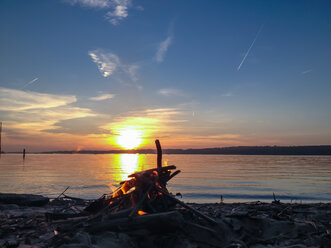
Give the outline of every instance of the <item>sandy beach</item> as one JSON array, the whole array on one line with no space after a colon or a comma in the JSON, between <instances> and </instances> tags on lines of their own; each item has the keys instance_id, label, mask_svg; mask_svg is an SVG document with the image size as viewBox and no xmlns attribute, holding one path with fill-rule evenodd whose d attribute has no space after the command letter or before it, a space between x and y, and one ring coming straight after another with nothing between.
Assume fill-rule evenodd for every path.
<instances>
[{"instance_id":1,"label":"sandy beach","mask_svg":"<svg viewBox=\"0 0 331 248\"><path fill-rule=\"evenodd\" d=\"M73 248L80 247L216 247L331 247L331 203L295 204L276 202L271 203L261 202L200 204L188 203L188 205L215 220L217 224L211 224L195 215L178 205L170 211L160 214L158 221L151 221L147 220L154 214L148 214L127 219L121 218L117 223L112 220L100 219L91 221L92 217L82 214L85 207L89 205L90 201L76 199L62 198L54 199L45 204L45 198L40 196L35 198L31 195L16 204L4 201L6 195L2 194L0 198L0 247L18 247L22 248L53 247ZM110 222L115 224L109 225Z\"/></svg>"}]
</instances>

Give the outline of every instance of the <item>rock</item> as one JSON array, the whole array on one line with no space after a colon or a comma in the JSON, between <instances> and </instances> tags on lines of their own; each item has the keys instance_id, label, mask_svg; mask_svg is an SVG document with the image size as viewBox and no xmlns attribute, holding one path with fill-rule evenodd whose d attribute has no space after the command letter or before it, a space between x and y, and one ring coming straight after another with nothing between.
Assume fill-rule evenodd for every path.
<instances>
[{"instance_id":1,"label":"rock","mask_svg":"<svg viewBox=\"0 0 331 248\"><path fill-rule=\"evenodd\" d=\"M8 194L0 193L0 203L3 204L15 204L21 206L42 206L48 203L49 202L49 198L40 195L26 194Z\"/></svg>"},{"instance_id":2,"label":"rock","mask_svg":"<svg viewBox=\"0 0 331 248\"><path fill-rule=\"evenodd\" d=\"M66 244L59 247L62 248L89 248L92 246L88 246L80 244Z\"/></svg>"},{"instance_id":3,"label":"rock","mask_svg":"<svg viewBox=\"0 0 331 248\"><path fill-rule=\"evenodd\" d=\"M19 248L40 248L40 246L32 245L22 244L17 247Z\"/></svg>"},{"instance_id":4,"label":"rock","mask_svg":"<svg viewBox=\"0 0 331 248\"><path fill-rule=\"evenodd\" d=\"M16 240L10 239L12 240L7 240L5 244L6 247L8 248L17 247L18 245L18 241Z\"/></svg>"},{"instance_id":5,"label":"rock","mask_svg":"<svg viewBox=\"0 0 331 248\"><path fill-rule=\"evenodd\" d=\"M71 242L76 243L90 247L92 245L91 240L91 239L88 233L84 232L78 232L71 241Z\"/></svg>"},{"instance_id":6,"label":"rock","mask_svg":"<svg viewBox=\"0 0 331 248\"><path fill-rule=\"evenodd\" d=\"M97 236L96 237L96 243L94 247L99 248L104 248L115 247L122 248L120 247L127 248L132 248L137 247L137 246L129 236L123 233L105 232L104 234Z\"/></svg>"},{"instance_id":7,"label":"rock","mask_svg":"<svg viewBox=\"0 0 331 248\"><path fill-rule=\"evenodd\" d=\"M19 209L19 206L15 204L1 204L0 206L0 210L15 210Z\"/></svg>"}]
</instances>

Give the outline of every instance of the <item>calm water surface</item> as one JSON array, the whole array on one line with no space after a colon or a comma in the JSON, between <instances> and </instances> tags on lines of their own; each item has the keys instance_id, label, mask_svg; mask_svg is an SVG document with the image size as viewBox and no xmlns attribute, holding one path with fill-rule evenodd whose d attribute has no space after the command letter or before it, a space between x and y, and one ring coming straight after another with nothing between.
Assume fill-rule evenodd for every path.
<instances>
[{"instance_id":1,"label":"calm water surface","mask_svg":"<svg viewBox=\"0 0 331 248\"><path fill-rule=\"evenodd\" d=\"M249 201L270 201L274 191L278 199L285 201L305 202L316 201L331 202L331 156L262 156L198 155L164 155L164 161L169 165L176 165L182 172L170 181L168 187L171 192L175 193L180 192L183 196L183 201L196 202L219 202L221 194L226 202ZM77 154L68 155L56 154L28 154L24 162L21 155L15 154L3 154L0 159L0 192L25 193L33 193L55 197L70 185L67 195L93 199L110 192L115 189L120 181L127 179L128 175L138 170L145 170L156 166L156 155L122 154L93 155Z\"/></svg>"}]
</instances>

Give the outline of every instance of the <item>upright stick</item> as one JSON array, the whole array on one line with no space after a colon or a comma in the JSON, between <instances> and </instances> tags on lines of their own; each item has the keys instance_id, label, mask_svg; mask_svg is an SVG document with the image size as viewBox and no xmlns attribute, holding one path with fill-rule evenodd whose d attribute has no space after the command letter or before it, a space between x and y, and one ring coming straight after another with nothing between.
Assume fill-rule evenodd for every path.
<instances>
[{"instance_id":1,"label":"upright stick","mask_svg":"<svg viewBox=\"0 0 331 248\"><path fill-rule=\"evenodd\" d=\"M1 156L1 150L2 152L1 147L1 139L2 125L2 121L0 121L0 158Z\"/></svg>"},{"instance_id":2,"label":"upright stick","mask_svg":"<svg viewBox=\"0 0 331 248\"><path fill-rule=\"evenodd\" d=\"M155 140L155 142L157 149L157 167L159 170L162 166L162 151L161 146L159 140Z\"/></svg>"},{"instance_id":3,"label":"upright stick","mask_svg":"<svg viewBox=\"0 0 331 248\"><path fill-rule=\"evenodd\" d=\"M1 140L2 126L2 122L0 122L0 157L1 155L1 151L2 153L1 146Z\"/></svg>"}]
</instances>

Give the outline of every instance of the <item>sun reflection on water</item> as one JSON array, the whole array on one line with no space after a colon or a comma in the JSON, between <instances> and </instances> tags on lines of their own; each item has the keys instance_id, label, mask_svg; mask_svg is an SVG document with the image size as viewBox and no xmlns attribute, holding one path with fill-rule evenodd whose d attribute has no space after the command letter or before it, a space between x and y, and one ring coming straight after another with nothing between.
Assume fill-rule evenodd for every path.
<instances>
[{"instance_id":1,"label":"sun reflection on water","mask_svg":"<svg viewBox=\"0 0 331 248\"><path fill-rule=\"evenodd\" d=\"M116 181L120 181L127 180L129 175L137 171L139 171L143 169L144 159L144 157L138 154L117 154L117 156L115 156L115 162L119 169L118 171L117 169L114 176Z\"/></svg>"}]
</instances>

